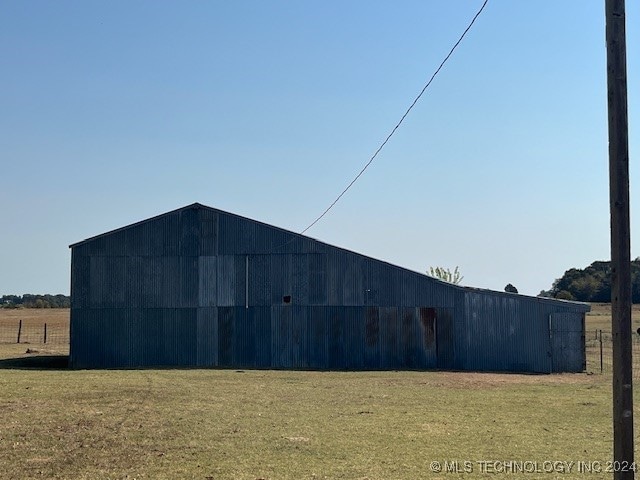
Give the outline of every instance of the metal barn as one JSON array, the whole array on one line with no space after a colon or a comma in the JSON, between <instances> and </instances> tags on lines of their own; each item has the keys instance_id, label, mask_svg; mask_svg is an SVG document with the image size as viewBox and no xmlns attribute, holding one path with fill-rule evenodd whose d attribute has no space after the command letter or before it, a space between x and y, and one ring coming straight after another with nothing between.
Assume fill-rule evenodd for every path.
<instances>
[{"instance_id":1,"label":"metal barn","mask_svg":"<svg viewBox=\"0 0 640 480\"><path fill-rule=\"evenodd\" d=\"M74 368L126 368L160 366L303 369L441 369L530 372L581 372L585 365L584 316L590 307L584 304L460 287L294 233L197 203L72 245L71 288L72 297L70 362Z\"/></svg>"}]
</instances>

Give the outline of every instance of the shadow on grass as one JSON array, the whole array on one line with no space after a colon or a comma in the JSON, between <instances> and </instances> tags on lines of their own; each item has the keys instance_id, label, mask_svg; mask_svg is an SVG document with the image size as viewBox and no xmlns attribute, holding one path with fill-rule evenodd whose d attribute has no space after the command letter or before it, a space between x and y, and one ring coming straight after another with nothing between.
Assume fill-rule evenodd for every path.
<instances>
[{"instance_id":1,"label":"shadow on grass","mask_svg":"<svg viewBox=\"0 0 640 480\"><path fill-rule=\"evenodd\" d=\"M37 356L0 359L0 369L18 369L41 370L56 370L67 369L68 367L69 355L35 355Z\"/></svg>"}]
</instances>

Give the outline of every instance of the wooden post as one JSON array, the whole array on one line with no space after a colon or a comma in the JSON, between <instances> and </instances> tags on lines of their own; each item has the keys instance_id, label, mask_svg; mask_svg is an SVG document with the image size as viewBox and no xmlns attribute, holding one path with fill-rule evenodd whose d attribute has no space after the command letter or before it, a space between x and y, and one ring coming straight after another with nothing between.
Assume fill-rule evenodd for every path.
<instances>
[{"instance_id":1,"label":"wooden post","mask_svg":"<svg viewBox=\"0 0 640 480\"><path fill-rule=\"evenodd\" d=\"M629 194L629 167L627 97L625 6L625 0L605 0L607 59L607 73L610 195L611 235L612 330L613 342L613 460L619 465L634 465L632 372L631 323L631 276ZM634 479L634 472L630 470L624 471L615 470L614 479Z\"/></svg>"},{"instance_id":2,"label":"wooden post","mask_svg":"<svg viewBox=\"0 0 640 480\"><path fill-rule=\"evenodd\" d=\"M44 326L44 344L48 343L47 342L47 324L45 321Z\"/></svg>"},{"instance_id":3,"label":"wooden post","mask_svg":"<svg viewBox=\"0 0 640 480\"><path fill-rule=\"evenodd\" d=\"M600 338L599 342L600 352L600 364L601 374L603 374L603 347L602 330L600 330Z\"/></svg>"},{"instance_id":4,"label":"wooden post","mask_svg":"<svg viewBox=\"0 0 640 480\"><path fill-rule=\"evenodd\" d=\"M19 323L17 337L17 343L19 344L21 339L22 321L20 318Z\"/></svg>"}]
</instances>

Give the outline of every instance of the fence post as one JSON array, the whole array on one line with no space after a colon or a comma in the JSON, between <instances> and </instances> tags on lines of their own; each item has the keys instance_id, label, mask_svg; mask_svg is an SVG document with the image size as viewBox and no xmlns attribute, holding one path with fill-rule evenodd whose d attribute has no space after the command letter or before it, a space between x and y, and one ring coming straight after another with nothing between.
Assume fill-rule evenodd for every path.
<instances>
[{"instance_id":1,"label":"fence post","mask_svg":"<svg viewBox=\"0 0 640 480\"><path fill-rule=\"evenodd\" d=\"M603 347L602 330L600 330L600 339L599 343L600 351L600 363L601 375L603 372Z\"/></svg>"},{"instance_id":2,"label":"fence post","mask_svg":"<svg viewBox=\"0 0 640 480\"><path fill-rule=\"evenodd\" d=\"M20 343L21 335L22 325L22 321L20 318L19 323L17 337L17 342L18 344Z\"/></svg>"},{"instance_id":3,"label":"fence post","mask_svg":"<svg viewBox=\"0 0 640 480\"><path fill-rule=\"evenodd\" d=\"M48 343L47 342L47 324L45 321L44 326L44 344Z\"/></svg>"}]
</instances>

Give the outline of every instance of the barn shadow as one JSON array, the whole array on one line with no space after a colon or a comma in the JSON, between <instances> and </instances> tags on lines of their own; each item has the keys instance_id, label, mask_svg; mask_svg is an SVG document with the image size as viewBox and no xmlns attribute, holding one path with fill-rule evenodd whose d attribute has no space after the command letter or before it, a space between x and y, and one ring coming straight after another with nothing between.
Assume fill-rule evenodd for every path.
<instances>
[{"instance_id":1,"label":"barn shadow","mask_svg":"<svg viewBox=\"0 0 640 480\"><path fill-rule=\"evenodd\" d=\"M69 360L69 355L35 355L33 356L25 356L10 358L0 359L0 369L33 370L62 370L68 368Z\"/></svg>"}]
</instances>

